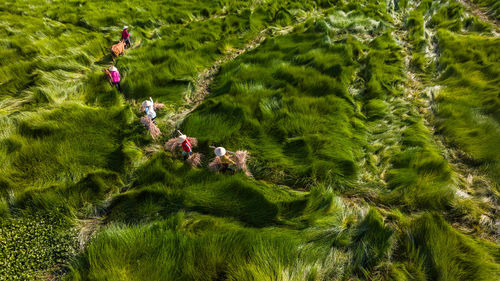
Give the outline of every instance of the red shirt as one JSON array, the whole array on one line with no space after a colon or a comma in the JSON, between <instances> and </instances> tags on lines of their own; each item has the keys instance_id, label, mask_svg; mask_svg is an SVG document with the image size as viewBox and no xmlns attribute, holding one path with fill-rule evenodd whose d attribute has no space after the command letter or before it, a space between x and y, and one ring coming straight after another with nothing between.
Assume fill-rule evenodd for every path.
<instances>
[{"instance_id":1,"label":"red shirt","mask_svg":"<svg viewBox=\"0 0 500 281\"><path fill-rule=\"evenodd\" d=\"M187 153L193 152L192 151L192 146L188 138L186 138L186 139L182 144L182 149Z\"/></svg>"},{"instance_id":2,"label":"red shirt","mask_svg":"<svg viewBox=\"0 0 500 281\"><path fill-rule=\"evenodd\" d=\"M122 32L122 38L124 39L128 39L129 38L129 34L127 30L125 28Z\"/></svg>"}]
</instances>

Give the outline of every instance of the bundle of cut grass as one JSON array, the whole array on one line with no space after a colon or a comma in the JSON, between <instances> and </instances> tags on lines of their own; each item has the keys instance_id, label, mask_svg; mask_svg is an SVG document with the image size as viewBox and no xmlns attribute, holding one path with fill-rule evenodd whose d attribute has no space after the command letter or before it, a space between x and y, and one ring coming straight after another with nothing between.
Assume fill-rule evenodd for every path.
<instances>
[{"instance_id":1,"label":"bundle of cut grass","mask_svg":"<svg viewBox=\"0 0 500 281\"><path fill-rule=\"evenodd\" d=\"M159 129L154 123L150 117L145 116L140 119L140 121L141 123L146 126L146 127L149 131L152 137L152 138L156 140L161 135L161 131Z\"/></svg>"},{"instance_id":2,"label":"bundle of cut grass","mask_svg":"<svg viewBox=\"0 0 500 281\"><path fill-rule=\"evenodd\" d=\"M247 176L251 177L252 175L247 166L246 163L249 157L249 152L245 150L240 150L235 153L236 159L236 165L238 169L239 170L243 171Z\"/></svg>"},{"instance_id":3,"label":"bundle of cut grass","mask_svg":"<svg viewBox=\"0 0 500 281\"><path fill-rule=\"evenodd\" d=\"M171 138L166 142L164 146L166 150L173 152L178 148L181 147L181 143L179 143L177 138ZM189 136L189 140L193 148L198 146L198 141L196 138L190 137Z\"/></svg>"},{"instance_id":4,"label":"bundle of cut grass","mask_svg":"<svg viewBox=\"0 0 500 281\"><path fill-rule=\"evenodd\" d=\"M223 166L221 161L219 157L216 157L209 163L208 168L209 170L213 172L217 172L221 170Z\"/></svg>"},{"instance_id":5,"label":"bundle of cut grass","mask_svg":"<svg viewBox=\"0 0 500 281\"><path fill-rule=\"evenodd\" d=\"M248 168L246 163L249 157L249 152L245 150L240 150L235 153L233 151L232 155L228 156L231 160L235 162L235 163L234 167L236 171L241 171L246 175L250 177L252 177L252 175ZM219 172L223 167L220 157L216 157L209 163L208 168L209 170L215 172Z\"/></svg>"},{"instance_id":6,"label":"bundle of cut grass","mask_svg":"<svg viewBox=\"0 0 500 281\"><path fill-rule=\"evenodd\" d=\"M155 101L153 107L156 112L157 110L165 108L165 104L156 102ZM145 108L142 104L140 110L142 112L146 111L145 110Z\"/></svg>"},{"instance_id":7,"label":"bundle of cut grass","mask_svg":"<svg viewBox=\"0 0 500 281\"><path fill-rule=\"evenodd\" d=\"M162 103L154 102L154 106L153 104L154 110L156 110L163 109L165 106L166 105Z\"/></svg>"},{"instance_id":8,"label":"bundle of cut grass","mask_svg":"<svg viewBox=\"0 0 500 281\"><path fill-rule=\"evenodd\" d=\"M194 167L197 167L201 165L201 159L203 155L200 153L192 153L194 154L190 155L186 161L189 164Z\"/></svg>"}]
</instances>

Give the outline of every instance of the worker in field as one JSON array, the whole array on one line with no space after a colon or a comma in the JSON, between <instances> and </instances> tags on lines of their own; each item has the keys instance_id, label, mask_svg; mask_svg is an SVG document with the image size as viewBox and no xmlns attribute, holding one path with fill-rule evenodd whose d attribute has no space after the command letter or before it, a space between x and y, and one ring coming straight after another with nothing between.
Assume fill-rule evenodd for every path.
<instances>
[{"instance_id":1,"label":"worker in field","mask_svg":"<svg viewBox=\"0 0 500 281\"><path fill-rule=\"evenodd\" d=\"M141 110L144 110L146 113L147 117L148 117L152 120L154 120L156 117L156 113L155 111L153 99L152 100L151 96L149 100L145 100L142 104L142 106Z\"/></svg>"},{"instance_id":2,"label":"worker in field","mask_svg":"<svg viewBox=\"0 0 500 281\"><path fill-rule=\"evenodd\" d=\"M110 66L108 70L109 74L108 74L110 78L110 82L115 86L117 90L121 92L120 79L121 81L120 75L117 68L114 66Z\"/></svg>"},{"instance_id":3,"label":"worker in field","mask_svg":"<svg viewBox=\"0 0 500 281\"><path fill-rule=\"evenodd\" d=\"M177 139L177 141L181 146L183 150L182 153L183 158L184 156L184 160L187 160L192 154L193 156L193 147L191 143L191 142L187 136L181 133L181 134Z\"/></svg>"},{"instance_id":4,"label":"worker in field","mask_svg":"<svg viewBox=\"0 0 500 281\"><path fill-rule=\"evenodd\" d=\"M127 29L128 29L128 26L124 26L123 28L122 35L122 39L125 41L127 48L130 48L131 45L130 40L130 35Z\"/></svg>"},{"instance_id":5,"label":"worker in field","mask_svg":"<svg viewBox=\"0 0 500 281\"><path fill-rule=\"evenodd\" d=\"M215 154L220 161L222 167L220 171L225 172L228 170L230 164L235 165L236 165L236 163L228 157L226 149L223 147L216 147L214 151Z\"/></svg>"}]
</instances>

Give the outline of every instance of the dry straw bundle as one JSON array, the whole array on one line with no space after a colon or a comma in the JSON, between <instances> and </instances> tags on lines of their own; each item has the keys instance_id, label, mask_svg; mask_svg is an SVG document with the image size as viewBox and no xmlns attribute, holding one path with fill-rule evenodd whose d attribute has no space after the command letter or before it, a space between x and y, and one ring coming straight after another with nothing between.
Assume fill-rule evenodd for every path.
<instances>
[{"instance_id":1,"label":"dry straw bundle","mask_svg":"<svg viewBox=\"0 0 500 281\"><path fill-rule=\"evenodd\" d=\"M165 144L165 149L172 152L176 150L179 147L181 147L181 143L178 143L177 138L170 138ZM188 138L193 148L196 147L197 147L198 143L197 139L195 138L190 137Z\"/></svg>"},{"instance_id":2,"label":"dry straw bundle","mask_svg":"<svg viewBox=\"0 0 500 281\"><path fill-rule=\"evenodd\" d=\"M157 110L161 109L165 108L165 104L156 102L155 101L153 107L155 111L159 111ZM146 111L145 110L145 108L142 104L140 110L142 112Z\"/></svg>"},{"instance_id":3,"label":"dry straw bundle","mask_svg":"<svg viewBox=\"0 0 500 281\"><path fill-rule=\"evenodd\" d=\"M208 167L209 170L213 172L217 172L221 170L222 168L222 164L219 157L215 157L209 164Z\"/></svg>"},{"instance_id":4,"label":"dry straw bundle","mask_svg":"<svg viewBox=\"0 0 500 281\"><path fill-rule=\"evenodd\" d=\"M189 164L194 167L197 167L201 165L201 162L202 154L198 153L192 153L194 154L190 155L188 159L186 160L188 164Z\"/></svg>"},{"instance_id":5,"label":"dry straw bundle","mask_svg":"<svg viewBox=\"0 0 500 281\"><path fill-rule=\"evenodd\" d=\"M251 177L252 175L247 166L246 163L249 158L249 152L245 150L240 150L235 153L229 152L233 155L229 155L229 156L236 164L236 170L239 171L243 171L247 176ZM223 166L221 161L219 157L216 157L209 163L208 168L210 171L217 172L221 170Z\"/></svg>"},{"instance_id":6,"label":"dry straw bundle","mask_svg":"<svg viewBox=\"0 0 500 281\"><path fill-rule=\"evenodd\" d=\"M251 177L252 175L249 170L246 164L247 161L249 157L249 152L245 150L240 150L235 153L236 162L237 169L243 171L247 176Z\"/></svg>"},{"instance_id":7,"label":"dry straw bundle","mask_svg":"<svg viewBox=\"0 0 500 281\"><path fill-rule=\"evenodd\" d=\"M156 140L161 135L161 131L159 129L153 122L149 117L145 116L140 119L140 120L142 124L146 126L146 127L149 131L152 137L152 138Z\"/></svg>"}]
</instances>

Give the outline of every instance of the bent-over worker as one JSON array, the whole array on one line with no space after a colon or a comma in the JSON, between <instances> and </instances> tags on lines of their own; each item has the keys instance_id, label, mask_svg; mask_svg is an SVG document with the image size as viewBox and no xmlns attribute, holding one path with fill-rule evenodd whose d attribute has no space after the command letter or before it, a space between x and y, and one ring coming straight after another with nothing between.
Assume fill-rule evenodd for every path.
<instances>
[{"instance_id":1,"label":"bent-over worker","mask_svg":"<svg viewBox=\"0 0 500 281\"><path fill-rule=\"evenodd\" d=\"M122 39L125 41L127 48L130 48L131 45L130 40L130 35L127 29L128 27L129 26L124 26L123 28L122 35Z\"/></svg>"},{"instance_id":2,"label":"bent-over worker","mask_svg":"<svg viewBox=\"0 0 500 281\"><path fill-rule=\"evenodd\" d=\"M228 169L230 164L235 165L236 163L227 156L227 152L225 148L223 147L218 147L216 148L215 148L214 152L216 155L220 160L222 165L222 167L221 171L224 172Z\"/></svg>"},{"instance_id":3,"label":"bent-over worker","mask_svg":"<svg viewBox=\"0 0 500 281\"><path fill-rule=\"evenodd\" d=\"M108 69L110 73L111 79L112 84L116 87L117 90L121 92L120 79L121 81L120 75L117 68L114 66L112 66Z\"/></svg>"}]
</instances>

